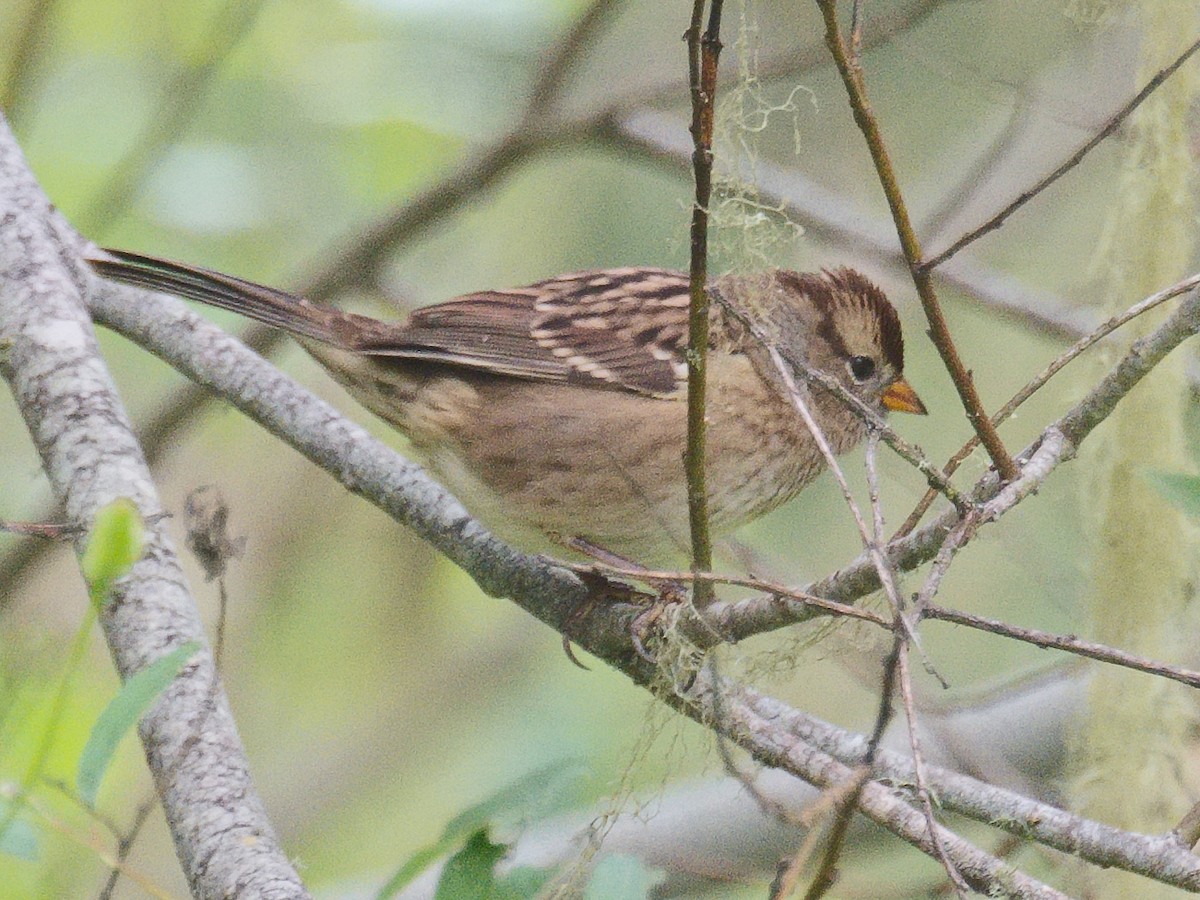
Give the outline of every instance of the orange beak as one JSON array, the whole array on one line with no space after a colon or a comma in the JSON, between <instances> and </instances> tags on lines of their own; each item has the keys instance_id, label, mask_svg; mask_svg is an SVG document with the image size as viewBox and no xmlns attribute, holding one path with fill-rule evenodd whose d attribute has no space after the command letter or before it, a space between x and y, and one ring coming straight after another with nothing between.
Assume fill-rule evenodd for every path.
<instances>
[{"instance_id":1,"label":"orange beak","mask_svg":"<svg viewBox=\"0 0 1200 900\"><path fill-rule=\"evenodd\" d=\"M928 414L926 408L914 389L901 377L887 387L882 396L882 402L886 409L893 411L924 415Z\"/></svg>"}]
</instances>

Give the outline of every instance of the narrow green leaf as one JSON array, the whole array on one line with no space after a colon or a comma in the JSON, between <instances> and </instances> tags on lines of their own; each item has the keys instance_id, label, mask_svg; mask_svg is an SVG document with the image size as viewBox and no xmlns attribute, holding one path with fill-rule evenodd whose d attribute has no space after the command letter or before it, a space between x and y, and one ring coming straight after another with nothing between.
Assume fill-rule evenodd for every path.
<instances>
[{"instance_id":1,"label":"narrow green leaf","mask_svg":"<svg viewBox=\"0 0 1200 900\"><path fill-rule=\"evenodd\" d=\"M99 787L110 764L120 741L138 722L162 691L166 689L199 648L198 642L189 642L160 658L129 678L98 718L80 757L76 780L76 789L81 799L89 806L94 806Z\"/></svg>"},{"instance_id":2,"label":"narrow green leaf","mask_svg":"<svg viewBox=\"0 0 1200 900\"><path fill-rule=\"evenodd\" d=\"M441 875L433 900L492 900L496 887L494 867L504 856L508 849L506 845L493 843L488 836L487 828L481 828L470 835L462 849L448 860Z\"/></svg>"},{"instance_id":3,"label":"narrow green leaf","mask_svg":"<svg viewBox=\"0 0 1200 900\"><path fill-rule=\"evenodd\" d=\"M1144 471L1142 475L1167 501L1190 516L1200 517L1200 476L1154 471Z\"/></svg>"},{"instance_id":4,"label":"narrow green leaf","mask_svg":"<svg viewBox=\"0 0 1200 900\"><path fill-rule=\"evenodd\" d=\"M81 561L81 565L93 604L100 608L105 604L114 581L127 573L141 557L144 547L144 524L136 505L127 498L118 498L97 511L91 532Z\"/></svg>"},{"instance_id":5,"label":"narrow green leaf","mask_svg":"<svg viewBox=\"0 0 1200 900\"><path fill-rule=\"evenodd\" d=\"M665 873L660 870L648 868L639 858L626 855L605 856L595 867L584 896L585 900L643 900L648 897L655 886L662 881Z\"/></svg>"},{"instance_id":6,"label":"narrow green leaf","mask_svg":"<svg viewBox=\"0 0 1200 900\"><path fill-rule=\"evenodd\" d=\"M15 817L10 803L0 799L0 820L8 823L0 834L0 853L27 861L35 861L38 856L38 835L34 828L27 822Z\"/></svg>"},{"instance_id":7,"label":"narrow green leaf","mask_svg":"<svg viewBox=\"0 0 1200 900\"><path fill-rule=\"evenodd\" d=\"M418 851L406 861L378 893L377 900L389 900L438 860L462 846L464 841L496 820L508 817L515 822L519 815L529 817L561 803L571 782L579 778L584 770L582 765L573 761L559 761L532 772L468 809L448 823L441 836L435 843Z\"/></svg>"},{"instance_id":8,"label":"narrow green leaf","mask_svg":"<svg viewBox=\"0 0 1200 900\"><path fill-rule=\"evenodd\" d=\"M457 840L470 835L495 820L512 823L522 816L528 817L544 810L565 792L571 783L581 777L585 769L578 761L560 760L529 773L499 790L495 794L466 810L447 824L442 837Z\"/></svg>"}]
</instances>

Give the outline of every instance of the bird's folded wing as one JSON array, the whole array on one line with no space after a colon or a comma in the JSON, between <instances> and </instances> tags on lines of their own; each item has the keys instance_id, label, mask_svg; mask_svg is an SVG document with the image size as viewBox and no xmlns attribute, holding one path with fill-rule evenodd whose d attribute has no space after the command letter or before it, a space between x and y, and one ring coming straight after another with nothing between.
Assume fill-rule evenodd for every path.
<instances>
[{"instance_id":1,"label":"bird's folded wing","mask_svg":"<svg viewBox=\"0 0 1200 900\"><path fill-rule=\"evenodd\" d=\"M664 396L676 395L686 380L684 353L687 344L688 282L685 274L658 269L631 268L574 273L518 289L475 293L414 312L405 326L373 335L364 334L354 349L372 355L428 360L507 375Z\"/></svg>"}]
</instances>

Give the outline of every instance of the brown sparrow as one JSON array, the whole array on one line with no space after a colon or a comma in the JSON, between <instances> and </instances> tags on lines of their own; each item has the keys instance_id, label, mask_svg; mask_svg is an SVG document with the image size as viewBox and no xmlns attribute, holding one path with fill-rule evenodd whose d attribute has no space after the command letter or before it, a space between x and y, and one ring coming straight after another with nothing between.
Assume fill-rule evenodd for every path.
<instances>
[{"instance_id":1,"label":"brown sparrow","mask_svg":"<svg viewBox=\"0 0 1200 900\"><path fill-rule=\"evenodd\" d=\"M364 406L406 434L445 484L500 533L523 544L538 534L563 542L578 538L646 564L679 560L689 545L685 477L688 279L683 273L652 268L624 268L567 274L522 288L478 292L415 311L401 324L321 307L294 295L208 270L119 251L107 251L89 261L105 277L223 307L288 331ZM824 467L824 459L763 348L763 339L771 341L787 364L828 374L872 409L926 413L918 396L903 378L903 343L899 317L881 290L859 272L845 268L813 274L778 269L756 276L727 276L711 280L711 348L708 360L708 441L706 453L710 516L715 531L730 530L794 498ZM809 392L812 413L837 454L861 441L868 426L842 399L815 385Z\"/></svg>"}]
</instances>

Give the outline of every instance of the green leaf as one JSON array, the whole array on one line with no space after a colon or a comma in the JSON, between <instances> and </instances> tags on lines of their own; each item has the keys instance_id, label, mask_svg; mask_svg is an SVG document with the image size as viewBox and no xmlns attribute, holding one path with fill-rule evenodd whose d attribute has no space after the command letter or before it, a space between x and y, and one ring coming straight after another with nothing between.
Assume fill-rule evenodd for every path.
<instances>
[{"instance_id":1,"label":"green leaf","mask_svg":"<svg viewBox=\"0 0 1200 900\"><path fill-rule=\"evenodd\" d=\"M129 678L98 718L80 757L76 780L76 788L80 797L89 807L94 806L99 787L110 764L120 741L138 722L157 697L170 685L183 667L199 648L199 644L193 641L179 647L155 661Z\"/></svg>"},{"instance_id":2,"label":"green leaf","mask_svg":"<svg viewBox=\"0 0 1200 900\"><path fill-rule=\"evenodd\" d=\"M7 822L7 826L0 833L0 853L27 861L35 861L38 856L38 834L29 823L14 817L11 804L0 799L0 822Z\"/></svg>"},{"instance_id":3,"label":"green leaf","mask_svg":"<svg viewBox=\"0 0 1200 900\"><path fill-rule=\"evenodd\" d=\"M650 896L651 890L662 881L665 873L660 870L648 868L639 858L625 855L613 855L605 857L596 865L584 896L585 900L641 900Z\"/></svg>"},{"instance_id":4,"label":"green leaf","mask_svg":"<svg viewBox=\"0 0 1200 900\"><path fill-rule=\"evenodd\" d=\"M534 868L529 866L522 866L513 869L497 880L491 900L532 900L540 896L542 890L552 873L548 870Z\"/></svg>"},{"instance_id":5,"label":"green leaf","mask_svg":"<svg viewBox=\"0 0 1200 900\"><path fill-rule=\"evenodd\" d=\"M376 900L386 900L394 896L439 859L454 851L494 821L509 815L514 822L519 815L530 816L560 801L571 782L579 778L584 768L577 762L559 761L532 772L468 809L449 822L437 842L418 851L408 859L379 892Z\"/></svg>"},{"instance_id":6,"label":"green leaf","mask_svg":"<svg viewBox=\"0 0 1200 900\"><path fill-rule=\"evenodd\" d=\"M1200 517L1200 476L1154 471L1143 471L1142 475L1167 501L1190 516Z\"/></svg>"},{"instance_id":7,"label":"green leaf","mask_svg":"<svg viewBox=\"0 0 1200 900\"><path fill-rule=\"evenodd\" d=\"M93 525L81 562L83 573L89 585L89 591L93 604L99 608L106 604L113 582L126 574L141 557L144 549L144 523L133 500L118 498L97 511Z\"/></svg>"},{"instance_id":8,"label":"green leaf","mask_svg":"<svg viewBox=\"0 0 1200 900\"><path fill-rule=\"evenodd\" d=\"M496 886L494 867L507 853L508 845L493 843L490 839L486 828L481 828L469 836L463 848L449 859L444 868L433 900L490 900L495 896Z\"/></svg>"}]
</instances>

